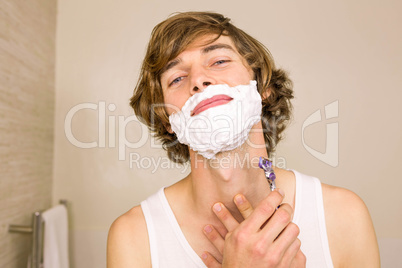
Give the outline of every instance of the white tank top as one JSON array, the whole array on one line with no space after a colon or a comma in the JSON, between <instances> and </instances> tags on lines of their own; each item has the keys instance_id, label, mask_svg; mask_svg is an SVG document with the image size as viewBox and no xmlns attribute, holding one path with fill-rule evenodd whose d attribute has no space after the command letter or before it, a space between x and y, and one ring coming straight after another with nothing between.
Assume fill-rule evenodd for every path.
<instances>
[{"instance_id":1,"label":"white tank top","mask_svg":"<svg viewBox=\"0 0 402 268\"><path fill-rule=\"evenodd\" d=\"M164 193L164 188L161 188L158 192L149 197L141 203L142 210L146 221L150 245L152 268L178 268L201 267L206 268L201 259L191 247L183 234ZM321 185L320 181L316 178L302 174L293 170L296 179L295 209L293 222L299 226L300 230L299 238L302 243L301 248L306 257L307 261L306 267L311 268L333 268L328 242L325 221Z\"/></svg>"}]
</instances>

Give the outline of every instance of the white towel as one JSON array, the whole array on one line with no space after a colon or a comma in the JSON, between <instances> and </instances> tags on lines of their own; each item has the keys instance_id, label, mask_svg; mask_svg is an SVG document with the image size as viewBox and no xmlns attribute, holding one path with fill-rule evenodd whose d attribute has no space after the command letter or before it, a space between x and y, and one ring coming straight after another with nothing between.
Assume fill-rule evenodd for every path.
<instances>
[{"instance_id":1,"label":"white towel","mask_svg":"<svg viewBox=\"0 0 402 268\"><path fill-rule=\"evenodd\" d=\"M68 220L66 207L63 205L58 205L42 213L42 217L45 225L44 230L44 241L43 264L43 268L69 268L68 243Z\"/></svg>"}]
</instances>

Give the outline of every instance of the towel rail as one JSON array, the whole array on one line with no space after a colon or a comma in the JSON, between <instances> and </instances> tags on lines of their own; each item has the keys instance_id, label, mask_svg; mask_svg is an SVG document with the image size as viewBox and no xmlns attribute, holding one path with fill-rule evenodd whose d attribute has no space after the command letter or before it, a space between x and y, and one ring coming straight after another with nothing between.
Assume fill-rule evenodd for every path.
<instances>
[{"instance_id":1,"label":"towel rail","mask_svg":"<svg viewBox=\"0 0 402 268\"><path fill-rule=\"evenodd\" d=\"M44 229L42 217L42 211L38 211L33 213L32 218L32 223L30 226L22 225L14 225L12 224L8 226L8 231L12 233L21 233L32 234L32 246L31 255L29 261L29 268L42 268L43 264L43 233ZM67 208L67 200L59 200L59 203L65 205Z\"/></svg>"}]
</instances>

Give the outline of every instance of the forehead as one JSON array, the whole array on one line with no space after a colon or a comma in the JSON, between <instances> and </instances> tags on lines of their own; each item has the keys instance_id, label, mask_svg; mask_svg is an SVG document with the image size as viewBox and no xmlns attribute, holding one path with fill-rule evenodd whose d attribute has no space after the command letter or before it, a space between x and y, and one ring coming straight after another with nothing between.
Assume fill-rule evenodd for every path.
<instances>
[{"instance_id":1,"label":"forehead","mask_svg":"<svg viewBox=\"0 0 402 268\"><path fill-rule=\"evenodd\" d=\"M197 50L202 49L211 45L219 43L221 44L225 44L231 47L235 50L236 50L234 44L232 40L229 36L226 36L222 35L218 37L217 35L205 35L197 38L192 42L184 49L182 53L191 50Z\"/></svg>"},{"instance_id":2,"label":"forehead","mask_svg":"<svg viewBox=\"0 0 402 268\"><path fill-rule=\"evenodd\" d=\"M181 60L185 55L196 52L201 54L205 55L214 51L223 49L232 53L236 54L241 57L236 48L231 38L227 36L221 36L217 39L217 35L205 35L197 38L191 43L175 58L171 60L164 66L162 70L162 74L179 64Z\"/></svg>"}]
</instances>

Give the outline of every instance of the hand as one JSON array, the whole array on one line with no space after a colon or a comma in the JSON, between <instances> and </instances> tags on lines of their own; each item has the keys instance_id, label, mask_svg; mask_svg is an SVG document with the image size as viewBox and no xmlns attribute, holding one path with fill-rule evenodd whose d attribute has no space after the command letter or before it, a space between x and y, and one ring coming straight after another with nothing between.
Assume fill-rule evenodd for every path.
<instances>
[{"instance_id":1,"label":"hand","mask_svg":"<svg viewBox=\"0 0 402 268\"><path fill-rule=\"evenodd\" d=\"M268 195L254 210L251 205L243 195L239 194L235 196L234 200L237 207L245 220L240 225L222 203L217 203L213 205L213 210L218 218L224 225L228 231L224 239L213 226L207 225L204 229L205 234L223 256L223 260L221 265L209 252L204 252L202 258L207 267L211 268L222 267L290 267L294 268L299 267L305 267L306 259L300 249L301 243L297 237L299 233L299 229L297 225L291 222L293 214L293 210L289 204L281 204L283 197L280 190L275 190Z\"/></svg>"}]
</instances>

